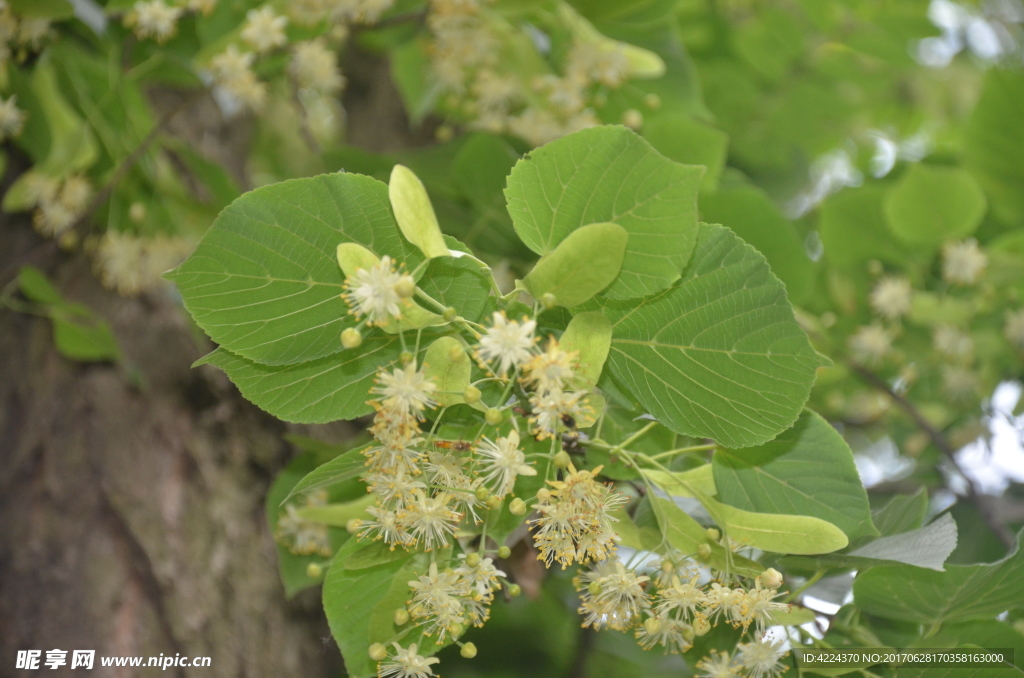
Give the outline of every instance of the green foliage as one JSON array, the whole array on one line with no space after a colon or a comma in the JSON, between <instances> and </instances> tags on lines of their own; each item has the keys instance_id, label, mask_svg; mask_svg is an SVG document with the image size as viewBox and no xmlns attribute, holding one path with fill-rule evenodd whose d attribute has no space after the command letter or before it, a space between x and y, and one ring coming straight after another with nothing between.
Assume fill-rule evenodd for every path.
<instances>
[{"instance_id":1,"label":"green foliage","mask_svg":"<svg viewBox=\"0 0 1024 678\"><path fill-rule=\"evenodd\" d=\"M908 244L917 245L938 245L947 240L963 238L973 233L986 211L986 202L981 188L968 172L960 169L917 164L910 167L905 175L893 189L886 200L884 208L889 227L896 236Z\"/></svg>"},{"instance_id":2,"label":"green foliage","mask_svg":"<svg viewBox=\"0 0 1024 678\"><path fill-rule=\"evenodd\" d=\"M551 294L559 305L574 307L589 301L593 296L607 287L619 274L627 246L628 232L614 222L583 226L572 232L551 251L544 255L523 281L524 286L538 299L547 294Z\"/></svg>"}]
</instances>

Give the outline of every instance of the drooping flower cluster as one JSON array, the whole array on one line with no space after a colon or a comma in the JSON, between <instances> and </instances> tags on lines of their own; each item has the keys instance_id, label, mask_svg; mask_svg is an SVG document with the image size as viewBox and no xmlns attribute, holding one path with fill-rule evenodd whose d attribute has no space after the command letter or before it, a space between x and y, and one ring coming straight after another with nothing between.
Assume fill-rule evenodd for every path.
<instances>
[{"instance_id":1,"label":"drooping flower cluster","mask_svg":"<svg viewBox=\"0 0 1024 678\"><path fill-rule=\"evenodd\" d=\"M93 265L103 284L122 296L129 297L154 289L163 284L162 275L184 261L195 247L195 242L189 238L162 235L143 237L108 229L100 240L94 252Z\"/></svg>"},{"instance_id":2,"label":"drooping flower cluster","mask_svg":"<svg viewBox=\"0 0 1024 678\"><path fill-rule=\"evenodd\" d=\"M62 179L50 176L32 169L23 179L29 202L34 209L33 222L36 228L42 235L57 239L67 246L75 243L70 239L74 237L69 230L86 210L92 198L93 190L91 183L82 175L72 175Z\"/></svg>"},{"instance_id":3,"label":"drooping flower cluster","mask_svg":"<svg viewBox=\"0 0 1024 678\"><path fill-rule=\"evenodd\" d=\"M6 99L0 97L0 142L8 138L18 136L22 131L26 117L26 113L17 107L16 95L13 95Z\"/></svg>"},{"instance_id":4,"label":"drooping flower cluster","mask_svg":"<svg viewBox=\"0 0 1024 678\"><path fill-rule=\"evenodd\" d=\"M4 1L0 3L0 71L5 69L7 61L13 57L19 62L24 62L28 57L30 53L40 49L51 32L50 20L38 17L19 16L11 7L8 2ZM0 141L3 137L3 124L0 122ZM8 132L12 137L18 132Z\"/></svg>"},{"instance_id":5,"label":"drooping flower cluster","mask_svg":"<svg viewBox=\"0 0 1024 678\"><path fill-rule=\"evenodd\" d=\"M495 567L491 558L472 553L459 555L462 563L451 571L439 571L435 562L430 565L428 572L408 584L413 593L407 609L410 615L418 624L424 626L424 634L431 637L437 636L437 642L443 642L447 634L459 635L459 629L468 623L481 628L490 616L490 606L494 599L494 591L501 588L499 578L506 575Z\"/></svg>"},{"instance_id":6,"label":"drooping flower cluster","mask_svg":"<svg viewBox=\"0 0 1024 678\"><path fill-rule=\"evenodd\" d=\"M278 520L274 538L293 553L299 555L314 555L329 557L332 553L328 529L324 524L303 518L299 514L299 510L305 507L313 507L327 505L327 493L321 490L303 495L298 501L285 504L284 509Z\"/></svg>"}]
</instances>

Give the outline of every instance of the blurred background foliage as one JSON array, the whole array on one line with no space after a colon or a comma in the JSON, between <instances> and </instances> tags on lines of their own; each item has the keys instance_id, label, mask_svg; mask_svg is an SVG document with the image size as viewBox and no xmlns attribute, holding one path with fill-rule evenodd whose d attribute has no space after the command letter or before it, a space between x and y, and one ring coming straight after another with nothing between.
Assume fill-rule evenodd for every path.
<instances>
[{"instance_id":1,"label":"blurred background foliage","mask_svg":"<svg viewBox=\"0 0 1024 678\"><path fill-rule=\"evenodd\" d=\"M253 0L0 0L0 163L5 173L4 211L31 211L36 229L72 257L88 257L105 285L125 296L175 293L159 276L187 256L218 211L248 188L341 169L386 179L397 162L423 178L443 227L512 280L525 274L535 258L514 236L502 193L509 170L530 148L578 128L600 123L628 125L673 161L707 166L698 205L702 221L725 224L762 252L784 284L816 346L835 363L820 372L810 405L834 424L852 445L874 505L925 489L929 516L950 510L959 524L960 543L949 562L970 563L1002 557L1024 515L1024 453L1020 450L1024 333L1024 7L1018 0L492 0L314 0L257 2ZM534 578L536 597L495 606L492 622L466 636L486 651L470 663L450 649L441 658L452 676L679 676L680 660L645 654L629 638L580 630L568 574L543 577L523 556L518 578ZM56 347L71 360L120 361L117 339L86 307L68 303L37 269L19 266L4 273L1 303L12 311L44 314L53 321ZM370 95L377 115L400 116L411 132L391 139L364 125ZM846 590L816 592L830 616L846 600ZM879 622L878 628L899 637L896 622ZM391 78L387 88L365 86L378 78Z\"/></svg>"}]
</instances>

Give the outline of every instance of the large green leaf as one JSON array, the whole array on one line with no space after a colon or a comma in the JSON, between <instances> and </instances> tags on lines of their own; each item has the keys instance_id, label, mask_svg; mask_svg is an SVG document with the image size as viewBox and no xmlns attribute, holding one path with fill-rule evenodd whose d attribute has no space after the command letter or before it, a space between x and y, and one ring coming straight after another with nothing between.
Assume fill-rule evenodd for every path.
<instances>
[{"instance_id":1,"label":"large green leaf","mask_svg":"<svg viewBox=\"0 0 1024 678\"><path fill-rule=\"evenodd\" d=\"M517 163L509 177L506 192L508 207L517 233L532 250L543 255L551 251L574 230L589 223L614 222L629 231L629 238L621 272L603 294L613 299L631 299L663 289L679 278L680 271L690 258L697 235L696 196L704 168L678 164L662 156L647 142L625 127L593 127L569 135L537 149Z\"/></svg>"},{"instance_id":2,"label":"large green leaf","mask_svg":"<svg viewBox=\"0 0 1024 678\"><path fill-rule=\"evenodd\" d=\"M179 286L185 305L200 326L223 347L243 358L267 365L297 364L341 352L339 333L355 323L341 297L345 278L336 261L336 247L343 242L358 242L379 256L386 254L414 268L424 257L402 238L391 215L386 185L369 177L341 173L287 181L257 189L236 200L219 215L190 258L168 276Z\"/></svg>"},{"instance_id":3,"label":"large green leaf","mask_svg":"<svg viewBox=\"0 0 1024 678\"><path fill-rule=\"evenodd\" d=\"M398 359L401 347L398 337L380 334L375 334L365 338L359 349L299 364L278 366L262 365L220 348L201 359L197 364L211 364L224 370L245 397L264 410L283 420L301 423L322 423L353 418L367 414L373 410L366 404L377 368Z\"/></svg>"},{"instance_id":4,"label":"large green leaf","mask_svg":"<svg viewBox=\"0 0 1024 678\"><path fill-rule=\"evenodd\" d=\"M672 430L695 437L708 437L730 447L745 447L766 442L792 425L807 399L817 369L828 361L816 353L795 319L782 282L772 274L764 257L726 228L702 224L697 247L681 281L667 290L635 302L602 301L587 306L601 309L613 324L613 338L607 366L613 374L655 418Z\"/></svg>"},{"instance_id":5,"label":"large green leaf","mask_svg":"<svg viewBox=\"0 0 1024 678\"><path fill-rule=\"evenodd\" d=\"M861 573L854 585L855 603L864 611L875 615L903 621L931 624L989 618L1009 609L1024 606L1024 551L1020 550L1018 534L1018 546L1002 560L992 563L969 565L951 565L942 573L909 566L878 567Z\"/></svg>"},{"instance_id":6,"label":"large green leaf","mask_svg":"<svg viewBox=\"0 0 1024 678\"><path fill-rule=\"evenodd\" d=\"M981 188L969 173L961 169L955 168L915 164L910 167L906 174L888 196L884 208L889 227L898 238L911 245L939 245L946 240L963 238L973 233L981 221L986 209L986 200Z\"/></svg>"},{"instance_id":7,"label":"large green leaf","mask_svg":"<svg viewBox=\"0 0 1024 678\"><path fill-rule=\"evenodd\" d=\"M795 425L772 440L758 447L738 451L723 449L716 450L713 460L715 479L719 497L723 502L742 509L758 512L813 516L826 520L842 529L851 540L879 534L873 525L867 496L854 463L852 451L839 433L816 413L804 411Z\"/></svg>"}]
</instances>

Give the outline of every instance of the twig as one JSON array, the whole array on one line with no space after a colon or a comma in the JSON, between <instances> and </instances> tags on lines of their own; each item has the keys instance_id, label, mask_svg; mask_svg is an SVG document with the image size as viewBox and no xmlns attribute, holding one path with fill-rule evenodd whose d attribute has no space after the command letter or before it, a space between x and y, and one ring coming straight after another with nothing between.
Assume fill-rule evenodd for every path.
<instances>
[{"instance_id":1,"label":"twig","mask_svg":"<svg viewBox=\"0 0 1024 678\"><path fill-rule=\"evenodd\" d=\"M940 430L935 427L920 411L917 407L903 396L895 391L879 376L864 366L851 361L847 364L859 377L872 386L888 395L891 400L901 408L930 439L933 445L941 452L964 479L967 486L968 498L975 504L987 526L991 529L1005 546L1011 547L1015 540L1010 531L997 520L988 501L979 491L975 483L962 467L956 458L956 451Z\"/></svg>"}]
</instances>

